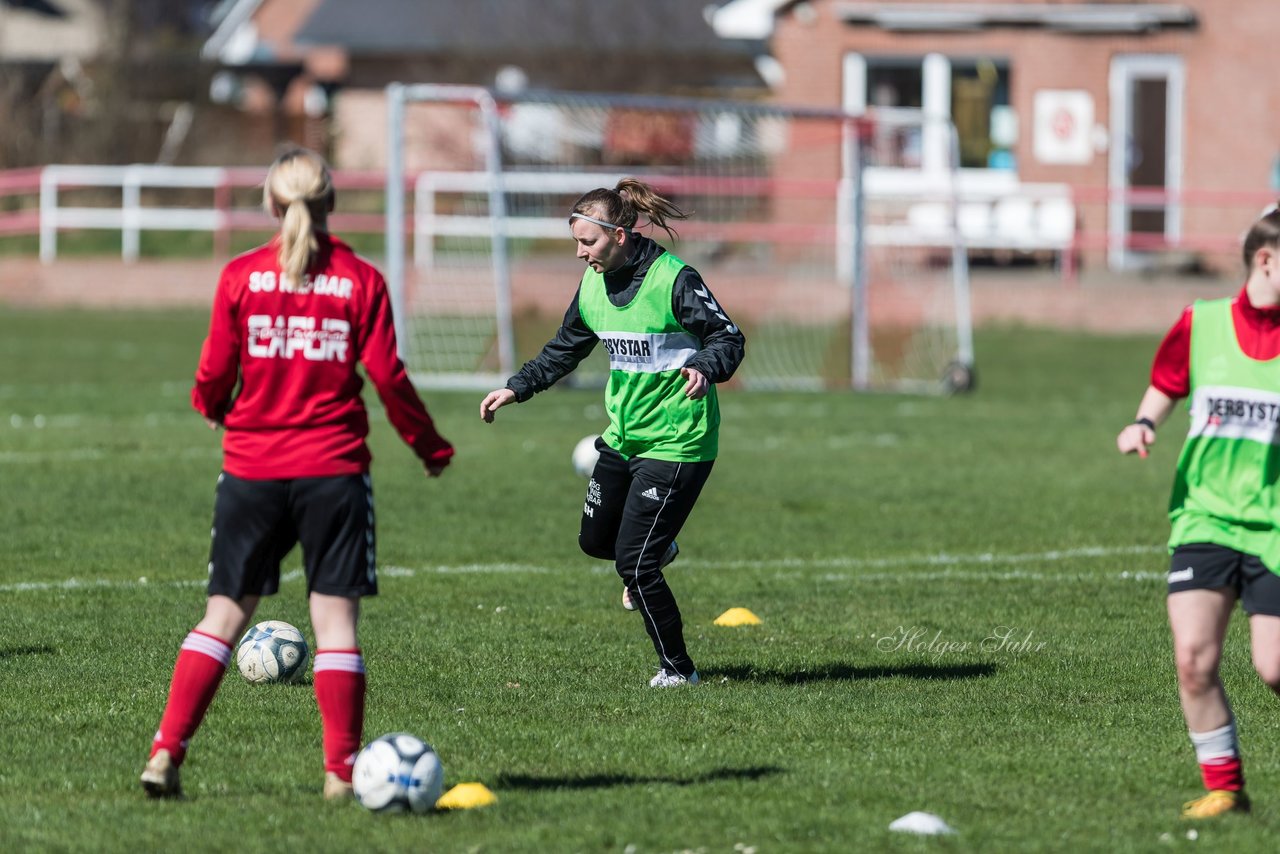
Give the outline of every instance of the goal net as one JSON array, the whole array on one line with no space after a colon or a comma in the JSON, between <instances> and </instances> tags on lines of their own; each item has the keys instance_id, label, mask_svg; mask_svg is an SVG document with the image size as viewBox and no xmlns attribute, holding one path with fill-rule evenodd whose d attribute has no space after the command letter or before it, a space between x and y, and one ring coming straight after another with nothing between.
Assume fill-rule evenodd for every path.
<instances>
[{"instance_id":1,"label":"goal net","mask_svg":"<svg viewBox=\"0 0 1280 854\"><path fill-rule=\"evenodd\" d=\"M631 176L642 179L692 215L676 225L678 239L642 223L640 229L697 269L748 339L748 356L734 380L749 388L945 391L964 385L972 363L967 276L955 234L955 169L914 169L920 147L940 138L950 151L950 125L931 126L912 110L870 117L733 102L559 93L499 99L486 89L394 84L388 88L389 140L388 178L387 262L403 356L415 381L432 386L488 386L502 382L554 334L582 276L566 218L581 194ZM608 367L598 352L574 373L575 382L600 380Z\"/></svg>"}]
</instances>

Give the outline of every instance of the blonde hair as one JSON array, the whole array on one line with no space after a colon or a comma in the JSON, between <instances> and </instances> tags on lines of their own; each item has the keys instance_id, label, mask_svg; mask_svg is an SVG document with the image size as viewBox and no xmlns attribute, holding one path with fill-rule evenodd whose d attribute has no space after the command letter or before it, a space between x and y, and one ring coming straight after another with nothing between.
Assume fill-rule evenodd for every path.
<instances>
[{"instance_id":1,"label":"blonde hair","mask_svg":"<svg viewBox=\"0 0 1280 854\"><path fill-rule=\"evenodd\" d=\"M327 214L333 208L334 190L331 176L325 161L316 153L304 148L294 148L279 155L269 169L264 185L263 206L267 212L281 220L279 262L283 272L295 283L300 283L319 250L315 232L324 230Z\"/></svg>"}]
</instances>

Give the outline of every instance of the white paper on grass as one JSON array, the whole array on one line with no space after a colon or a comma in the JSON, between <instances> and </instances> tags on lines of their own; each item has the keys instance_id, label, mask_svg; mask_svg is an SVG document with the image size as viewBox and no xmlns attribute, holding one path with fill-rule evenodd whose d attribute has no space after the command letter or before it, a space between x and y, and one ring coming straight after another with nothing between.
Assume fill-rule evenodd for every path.
<instances>
[{"instance_id":1,"label":"white paper on grass","mask_svg":"<svg viewBox=\"0 0 1280 854\"><path fill-rule=\"evenodd\" d=\"M956 832L943 819L936 815L920 811L914 811L897 819L889 825L889 830L914 833L924 835L934 835L951 834Z\"/></svg>"}]
</instances>

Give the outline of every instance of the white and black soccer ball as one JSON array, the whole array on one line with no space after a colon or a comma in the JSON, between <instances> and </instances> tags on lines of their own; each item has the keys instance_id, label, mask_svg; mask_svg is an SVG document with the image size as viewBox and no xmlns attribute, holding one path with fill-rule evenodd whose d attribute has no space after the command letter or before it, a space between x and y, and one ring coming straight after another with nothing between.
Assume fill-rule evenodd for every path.
<instances>
[{"instance_id":1,"label":"white and black soccer ball","mask_svg":"<svg viewBox=\"0 0 1280 854\"><path fill-rule=\"evenodd\" d=\"M295 626L284 621L271 620L261 622L251 627L240 640L236 653L237 665L242 675L251 683L273 683L294 682L301 678L305 672L310 650L303 635Z\"/></svg>"},{"instance_id":2,"label":"white and black soccer ball","mask_svg":"<svg viewBox=\"0 0 1280 854\"><path fill-rule=\"evenodd\" d=\"M422 740L408 733L392 733L373 740L362 749L355 759L352 782L356 799L363 807L376 812L402 812L425 813L434 809L443 789L443 767L435 751Z\"/></svg>"},{"instance_id":3,"label":"white and black soccer ball","mask_svg":"<svg viewBox=\"0 0 1280 854\"><path fill-rule=\"evenodd\" d=\"M581 477L589 478L592 474L599 457L599 453L595 446L598 435L593 434L584 437L576 444L572 456L572 461L575 472Z\"/></svg>"}]
</instances>

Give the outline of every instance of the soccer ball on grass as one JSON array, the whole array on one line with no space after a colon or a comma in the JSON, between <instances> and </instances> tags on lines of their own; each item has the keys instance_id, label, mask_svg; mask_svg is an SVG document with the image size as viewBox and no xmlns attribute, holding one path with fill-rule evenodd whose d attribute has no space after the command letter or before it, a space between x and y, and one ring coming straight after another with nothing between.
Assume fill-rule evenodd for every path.
<instances>
[{"instance_id":1,"label":"soccer ball on grass","mask_svg":"<svg viewBox=\"0 0 1280 854\"><path fill-rule=\"evenodd\" d=\"M404 732L385 735L370 742L362 749L355 759L352 782L355 797L362 806L374 812L402 812L425 813L434 809L443 789L443 768L438 756L430 746L415 736Z\"/></svg>"},{"instance_id":2,"label":"soccer ball on grass","mask_svg":"<svg viewBox=\"0 0 1280 854\"><path fill-rule=\"evenodd\" d=\"M594 445L599 436L593 434L584 437L577 443L573 451L572 460L575 472L581 477L588 478L592 475L600 454Z\"/></svg>"},{"instance_id":3,"label":"soccer ball on grass","mask_svg":"<svg viewBox=\"0 0 1280 854\"><path fill-rule=\"evenodd\" d=\"M298 681L305 672L309 653L307 642L299 630L287 622L276 620L259 622L248 630L238 644L236 654L237 665L242 675L251 683L277 683Z\"/></svg>"}]
</instances>

